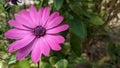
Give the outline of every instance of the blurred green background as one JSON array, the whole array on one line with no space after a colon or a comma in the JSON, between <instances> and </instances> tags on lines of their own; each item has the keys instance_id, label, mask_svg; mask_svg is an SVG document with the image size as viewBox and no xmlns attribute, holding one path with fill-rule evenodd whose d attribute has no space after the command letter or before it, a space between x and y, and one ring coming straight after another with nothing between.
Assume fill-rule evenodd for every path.
<instances>
[{"instance_id":1,"label":"blurred green background","mask_svg":"<svg viewBox=\"0 0 120 68\"><path fill-rule=\"evenodd\" d=\"M0 68L116 68L120 68L120 0L25 0L24 3L20 3L17 5L12 5L9 3L5 3L5 0L0 0ZM20 61L17 61L15 57L15 53L8 53L7 49L8 45L14 41L15 40L10 40L4 37L4 34L8 29L13 28L8 24L8 20L13 19L14 19L14 14L19 12L22 8L28 10L29 6L33 4L34 4L38 10L41 6L47 6L51 7L51 12L58 11L60 12L63 17L64 15L64 19L63 23L68 23L70 27L70 29L59 34L63 35L66 39L65 43L61 45L63 50L59 51L55 52L56 51L51 51L50 55L48 57L42 56L41 60L39 63L40 66L38 67L38 64L34 64L31 60L30 55L24 59Z\"/></svg>"}]
</instances>

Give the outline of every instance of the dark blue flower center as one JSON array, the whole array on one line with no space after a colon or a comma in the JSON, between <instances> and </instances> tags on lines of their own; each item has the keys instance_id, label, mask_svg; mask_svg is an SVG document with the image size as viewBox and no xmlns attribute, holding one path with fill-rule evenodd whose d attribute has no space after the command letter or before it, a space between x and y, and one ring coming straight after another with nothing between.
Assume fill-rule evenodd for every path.
<instances>
[{"instance_id":1,"label":"dark blue flower center","mask_svg":"<svg viewBox=\"0 0 120 68\"><path fill-rule=\"evenodd\" d=\"M40 37L45 35L46 29L41 26L36 26L38 27L34 28L34 33L36 37Z\"/></svg>"}]
</instances>

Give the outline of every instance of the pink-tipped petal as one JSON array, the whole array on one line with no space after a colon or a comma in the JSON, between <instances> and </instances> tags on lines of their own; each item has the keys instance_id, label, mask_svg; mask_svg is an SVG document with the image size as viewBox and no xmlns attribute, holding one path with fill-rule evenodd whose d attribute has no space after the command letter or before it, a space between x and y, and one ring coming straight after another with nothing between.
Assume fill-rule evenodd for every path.
<instances>
[{"instance_id":1,"label":"pink-tipped petal","mask_svg":"<svg viewBox=\"0 0 120 68\"><path fill-rule=\"evenodd\" d=\"M22 25L18 23L14 20L9 20L8 23L12 26L17 28L26 29L26 28L22 26Z\"/></svg>"},{"instance_id":2,"label":"pink-tipped petal","mask_svg":"<svg viewBox=\"0 0 120 68\"><path fill-rule=\"evenodd\" d=\"M21 39L28 35L28 34L32 34L31 33L30 31L26 31L17 29L12 29L8 30L5 34L5 37L12 39Z\"/></svg>"},{"instance_id":3,"label":"pink-tipped petal","mask_svg":"<svg viewBox=\"0 0 120 68\"><path fill-rule=\"evenodd\" d=\"M43 7L41 7L38 12L38 15L41 20L42 16L42 15L45 8Z\"/></svg>"},{"instance_id":4,"label":"pink-tipped petal","mask_svg":"<svg viewBox=\"0 0 120 68\"><path fill-rule=\"evenodd\" d=\"M20 60L26 57L31 51L34 45L33 46L34 41L30 43L26 46L20 49L17 54L16 57L17 60Z\"/></svg>"},{"instance_id":5,"label":"pink-tipped petal","mask_svg":"<svg viewBox=\"0 0 120 68\"><path fill-rule=\"evenodd\" d=\"M23 24L27 26L34 27L33 24L32 20L29 13L24 9L22 10L21 11L21 17L25 19L22 19L26 21L20 22Z\"/></svg>"},{"instance_id":6,"label":"pink-tipped petal","mask_svg":"<svg viewBox=\"0 0 120 68\"><path fill-rule=\"evenodd\" d=\"M26 12L23 10L25 12L20 14L22 15L16 14L14 15L15 17L16 22L22 25L23 26L27 26L33 28L35 27L34 23L32 21L30 16L28 12ZM22 12L22 11L21 10L21 12Z\"/></svg>"},{"instance_id":7,"label":"pink-tipped petal","mask_svg":"<svg viewBox=\"0 0 120 68\"><path fill-rule=\"evenodd\" d=\"M50 48L49 45L43 37L42 36L40 41L39 39L40 44L40 48L42 53L46 56L48 56L50 52Z\"/></svg>"},{"instance_id":8,"label":"pink-tipped petal","mask_svg":"<svg viewBox=\"0 0 120 68\"><path fill-rule=\"evenodd\" d=\"M70 27L66 24L59 26L52 29L47 30L48 35L49 34L53 34L61 32L66 30Z\"/></svg>"},{"instance_id":9,"label":"pink-tipped petal","mask_svg":"<svg viewBox=\"0 0 120 68\"><path fill-rule=\"evenodd\" d=\"M46 37L50 37L48 38L52 39L58 43L64 43L65 41L64 37L60 35L46 35Z\"/></svg>"},{"instance_id":10,"label":"pink-tipped petal","mask_svg":"<svg viewBox=\"0 0 120 68\"><path fill-rule=\"evenodd\" d=\"M25 15L23 14L28 15L30 14L24 9L20 11L21 15Z\"/></svg>"},{"instance_id":11,"label":"pink-tipped petal","mask_svg":"<svg viewBox=\"0 0 120 68\"><path fill-rule=\"evenodd\" d=\"M42 15L42 20L41 20L43 27L46 23L48 18L49 18L50 12L50 8L48 7L46 7L43 12Z\"/></svg>"},{"instance_id":12,"label":"pink-tipped petal","mask_svg":"<svg viewBox=\"0 0 120 68\"><path fill-rule=\"evenodd\" d=\"M47 43L48 43L52 50L58 51L61 50L61 46L54 40L46 36L44 37Z\"/></svg>"},{"instance_id":13,"label":"pink-tipped petal","mask_svg":"<svg viewBox=\"0 0 120 68\"><path fill-rule=\"evenodd\" d=\"M41 39L36 39L36 40L33 45L35 46L33 47L31 57L33 62L36 63L40 60L42 54L40 48L40 44L39 40Z\"/></svg>"},{"instance_id":14,"label":"pink-tipped petal","mask_svg":"<svg viewBox=\"0 0 120 68\"><path fill-rule=\"evenodd\" d=\"M46 26L48 26L45 28L49 29L54 27L58 25L62 22L64 18L61 16L59 16L50 21L48 21Z\"/></svg>"},{"instance_id":15,"label":"pink-tipped petal","mask_svg":"<svg viewBox=\"0 0 120 68\"><path fill-rule=\"evenodd\" d=\"M35 25L36 26L40 25L39 24L39 20L36 8L32 5L31 7L30 5L30 14L32 21Z\"/></svg>"},{"instance_id":16,"label":"pink-tipped petal","mask_svg":"<svg viewBox=\"0 0 120 68\"><path fill-rule=\"evenodd\" d=\"M52 20L60 15L60 13L59 12L55 12L51 14L47 22L53 21Z\"/></svg>"},{"instance_id":17,"label":"pink-tipped petal","mask_svg":"<svg viewBox=\"0 0 120 68\"><path fill-rule=\"evenodd\" d=\"M41 21L42 17L42 16L44 9L42 6L38 12L38 17L40 26L42 23Z\"/></svg>"},{"instance_id":18,"label":"pink-tipped petal","mask_svg":"<svg viewBox=\"0 0 120 68\"><path fill-rule=\"evenodd\" d=\"M13 52L22 48L29 44L31 42L31 40L32 42L35 37L31 35L27 35L26 37L22 39L12 43L12 44L9 45L8 50L9 52Z\"/></svg>"}]
</instances>

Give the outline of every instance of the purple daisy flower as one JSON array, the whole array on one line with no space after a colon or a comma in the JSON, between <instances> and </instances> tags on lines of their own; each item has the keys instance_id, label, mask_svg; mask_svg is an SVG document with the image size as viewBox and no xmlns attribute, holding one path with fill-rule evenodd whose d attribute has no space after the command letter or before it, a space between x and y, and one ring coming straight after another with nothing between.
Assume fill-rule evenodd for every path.
<instances>
[{"instance_id":1,"label":"purple daisy flower","mask_svg":"<svg viewBox=\"0 0 120 68\"><path fill-rule=\"evenodd\" d=\"M14 17L15 15L15 20L10 20L8 23L15 28L9 30L5 33L5 37L12 39L14 39L18 40L9 45L8 50L9 52L13 52L18 51L17 55L16 56L17 60L20 60L24 58L31 52L31 57L33 62L36 63L39 61L42 55L48 56L50 52L50 48L51 49L55 51L57 51L61 50L61 48L60 44L64 43L65 39L60 35L58 35L59 32L67 30L69 28L68 24L58 25L63 21L63 17L61 16L60 16L59 12L56 12L58 11L52 13L51 15L50 13L50 9L49 7L45 7L44 9L44 7L40 8L40 9L37 13L37 11L34 6L32 6L29 8L29 12L28 13L25 9L21 10L20 14L15 14Z\"/></svg>"},{"instance_id":2,"label":"purple daisy flower","mask_svg":"<svg viewBox=\"0 0 120 68\"><path fill-rule=\"evenodd\" d=\"M21 3L19 0L6 0L6 2L11 2L13 4L17 5L18 2Z\"/></svg>"}]
</instances>

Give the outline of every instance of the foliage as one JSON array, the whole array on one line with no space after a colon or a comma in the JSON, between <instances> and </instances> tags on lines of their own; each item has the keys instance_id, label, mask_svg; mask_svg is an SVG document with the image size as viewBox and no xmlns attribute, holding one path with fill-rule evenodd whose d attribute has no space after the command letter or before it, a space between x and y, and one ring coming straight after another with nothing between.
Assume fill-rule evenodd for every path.
<instances>
[{"instance_id":1,"label":"foliage","mask_svg":"<svg viewBox=\"0 0 120 68\"><path fill-rule=\"evenodd\" d=\"M65 43L60 46L62 46L62 50L57 52L52 51L48 57L43 56L41 60L38 64L35 64L31 61L30 56L26 57L27 58L20 61L17 61L15 57L15 53L8 53L7 48L10 43L15 40L9 40L4 37L4 32L6 32L9 28L13 28L9 25L8 24L8 20L10 19L14 19L13 16L15 13L19 13L20 10L24 8L24 9L28 9L28 8L30 5L25 4L20 6L18 5L11 5L7 3L5 5L5 1L4 0L0 0L0 9L1 7L0 14L0 68L8 67L9 68L35 68L39 66L39 68L120 68L120 27L119 29L120 24L119 21L120 17L119 12L120 14L120 7L119 9L120 3L120 1L118 0L53 0L53 2L49 3L49 0L33 0L34 3L34 1L38 2L34 4L38 10L41 6L50 6L51 8L51 12L55 11L59 11L64 18L64 22L62 23L66 23L69 24L70 28L68 28L70 29L59 34L63 35L66 39L66 41Z\"/></svg>"}]
</instances>

